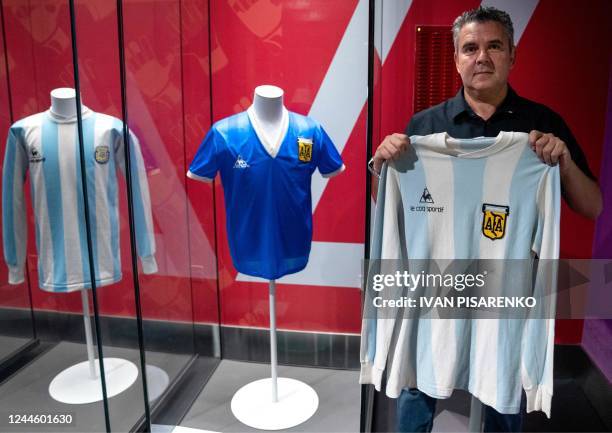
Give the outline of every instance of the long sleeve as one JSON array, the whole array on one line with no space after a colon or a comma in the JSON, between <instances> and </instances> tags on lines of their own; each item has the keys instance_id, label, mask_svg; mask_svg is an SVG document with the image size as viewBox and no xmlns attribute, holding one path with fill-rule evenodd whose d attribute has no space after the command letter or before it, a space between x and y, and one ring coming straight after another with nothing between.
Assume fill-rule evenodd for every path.
<instances>
[{"instance_id":1,"label":"long sleeve","mask_svg":"<svg viewBox=\"0 0 612 433\"><path fill-rule=\"evenodd\" d=\"M527 398L527 412L542 411L550 418L553 382L554 337L557 276L557 263L559 255L560 188L560 179L558 167L548 168L541 178L537 196L538 224L534 237L533 250L539 257L534 286L534 296L537 301L536 307L531 310L525 324L522 343L521 358L521 379Z\"/></svg>"},{"instance_id":2,"label":"long sleeve","mask_svg":"<svg viewBox=\"0 0 612 433\"><path fill-rule=\"evenodd\" d=\"M368 270L368 275L363 314L361 348L361 363L360 384L373 384L380 392L382 377L385 367L396 319L391 310L379 311L373 304L373 299L380 293L375 292L371 286L373 275L378 274L391 273L396 270L397 260L401 258L401 244L400 240L402 223L400 219L402 214L402 204L397 171L384 165L379 182L378 198L375 213L374 228L371 241L370 266ZM384 291L380 295L384 297Z\"/></svg>"},{"instance_id":3,"label":"long sleeve","mask_svg":"<svg viewBox=\"0 0 612 433\"><path fill-rule=\"evenodd\" d=\"M137 252L141 261L144 274L150 274L155 273L158 269L155 257L155 252L156 248L151 209L151 204L148 183L144 162L137 137L130 130L129 134L130 148L130 159L134 218ZM125 177L125 159L123 134L120 128L115 147L115 157L118 164Z\"/></svg>"},{"instance_id":4,"label":"long sleeve","mask_svg":"<svg viewBox=\"0 0 612 433\"><path fill-rule=\"evenodd\" d=\"M13 126L9 131L6 147L3 168L2 201L3 233L3 241L4 255L9 271L9 284L18 284L24 282L24 268L26 253L27 238L26 215L26 209L24 191L24 184L28 166L28 156L21 140L21 130Z\"/></svg>"}]
</instances>

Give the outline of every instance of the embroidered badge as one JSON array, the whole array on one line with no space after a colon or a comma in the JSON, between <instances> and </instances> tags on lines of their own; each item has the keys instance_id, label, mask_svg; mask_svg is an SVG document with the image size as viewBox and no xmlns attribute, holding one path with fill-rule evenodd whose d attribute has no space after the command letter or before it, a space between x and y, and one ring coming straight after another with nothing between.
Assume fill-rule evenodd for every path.
<instances>
[{"instance_id":1,"label":"embroidered badge","mask_svg":"<svg viewBox=\"0 0 612 433\"><path fill-rule=\"evenodd\" d=\"M509 206L499 205L484 203L482 206L483 219L482 220L482 232L484 236L492 240L500 239L504 237L507 224L507 220L509 213Z\"/></svg>"},{"instance_id":2,"label":"embroidered badge","mask_svg":"<svg viewBox=\"0 0 612 433\"><path fill-rule=\"evenodd\" d=\"M101 164L104 164L108 162L110 157L110 151L109 146L104 145L100 145L95 148L95 161Z\"/></svg>"},{"instance_id":3,"label":"embroidered badge","mask_svg":"<svg viewBox=\"0 0 612 433\"><path fill-rule=\"evenodd\" d=\"M298 159L303 162L310 162L312 158L312 149L313 143L312 139L308 138L298 137L297 141L298 143Z\"/></svg>"}]
</instances>

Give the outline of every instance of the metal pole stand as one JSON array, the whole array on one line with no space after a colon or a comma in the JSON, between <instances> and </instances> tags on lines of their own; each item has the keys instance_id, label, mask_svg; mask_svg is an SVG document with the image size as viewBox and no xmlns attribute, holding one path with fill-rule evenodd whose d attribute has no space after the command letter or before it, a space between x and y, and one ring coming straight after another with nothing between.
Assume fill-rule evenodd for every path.
<instances>
[{"instance_id":1,"label":"metal pole stand","mask_svg":"<svg viewBox=\"0 0 612 433\"><path fill-rule=\"evenodd\" d=\"M296 426L308 420L317 410L319 401L318 396L312 387L298 380L277 376L277 353L275 297L276 285L274 280L269 280L270 322L271 377L252 382L239 389L234 395L231 402L231 408L234 415L239 421L251 427L264 430L281 430Z\"/></svg>"}]
</instances>

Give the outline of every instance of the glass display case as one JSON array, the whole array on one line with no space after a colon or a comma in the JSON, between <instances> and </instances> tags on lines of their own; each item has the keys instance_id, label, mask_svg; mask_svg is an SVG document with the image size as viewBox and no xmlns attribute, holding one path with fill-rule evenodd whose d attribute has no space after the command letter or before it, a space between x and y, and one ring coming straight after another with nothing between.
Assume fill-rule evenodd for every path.
<instances>
[{"instance_id":1,"label":"glass display case","mask_svg":"<svg viewBox=\"0 0 612 433\"><path fill-rule=\"evenodd\" d=\"M3 190L21 194L3 195L3 212L19 222L17 229L5 223L4 229L25 252L26 279L18 285L3 283L7 309L7 338L20 338L23 363L0 387L2 412L69 414L73 423L43 427L65 431L132 431L158 424L176 424L213 430L239 423L229 411L210 415L211 395L229 405L236 390L253 381L271 376L270 323L274 318L278 374L316 387L319 414L342 410L333 419L352 418L355 430L359 423L359 387L357 383L361 297L360 265L364 250L365 154L367 81L368 9L366 3L344 2L221 2L59 1L41 2L3 1L3 133L9 137L5 148L5 172L24 152L23 170L3 175ZM272 318L269 312L269 281L237 271L232 257L223 182L219 175L210 183L197 182L185 176L204 138L215 122L246 111L252 104L255 88L267 83L283 90L283 105L290 113L317 121L346 169L334 179L312 173L312 239L307 267L275 280L276 296ZM335 388L349 386L348 402L325 409L325 402L336 401ZM3 418L1 431L32 429ZM11 254L6 254L5 281L14 264ZM302 156L301 164L319 158L316 142L313 156ZM40 350L28 350L37 335ZM28 238L14 235L23 225ZM308 422L325 429L316 416ZM287 219L289 231L300 228Z\"/></svg>"},{"instance_id":2,"label":"glass display case","mask_svg":"<svg viewBox=\"0 0 612 433\"><path fill-rule=\"evenodd\" d=\"M252 417L293 423L273 425L304 431L390 431L396 420L396 401L359 383L364 261L368 256L377 185L365 167L374 150L388 134L403 132L413 114L455 96L463 84L456 70L451 26L456 16L473 5L466 1L284 0L3 0L0 4L0 125L2 165L2 264L0 268L0 431L170 431L176 426L213 431L254 431L260 425L243 419L239 408L250 407ZM593 168L604 160L600 144L610 121L603 118L611 68L593 53L609 51L606 15L587 8L560 8L545 0L507 6L514 22L520 58L513 67L510 84L519 93L545 103L565 116ZM609 225L600 220L593 244L594 225L563 206L561 256L589 258L594 244L603 259ZM461 392L439 407L436 429L466 429L471 396ZM584 52L578 37L551 44L548 37L561 27L584 35L593 45L581 59L584 68L567 67L567 51ZM286 383L304 385L306 398L296 405L279 406L281 415L266 415L268 403L287 399ZM557 321L556 342L576 344L582 339L582 321ZM588 348L607 360L598 338L610 327L595 321L584 330ZM265 117L259 104L277 103L276 119ZM312 413L297 422L291 407L309 407ZM533 431L551 426L532 418L526 418ZM288 267L271 277L277 259ZM574 368L575 354L570 348L566 368ZM564 73L551 76L540 64ZM593 407L607 407L604 399L596 399ZM589 70L589 80L581 79L581 70Z\"/></svg>"}]
</instances>

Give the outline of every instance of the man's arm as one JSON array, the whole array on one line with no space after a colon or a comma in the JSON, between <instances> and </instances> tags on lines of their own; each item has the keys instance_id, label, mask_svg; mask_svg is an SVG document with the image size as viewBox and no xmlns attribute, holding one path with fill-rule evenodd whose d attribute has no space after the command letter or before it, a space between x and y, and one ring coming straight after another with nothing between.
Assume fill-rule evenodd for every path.
<instances>
[{"instance_id":1,"label":"man's arm","mask_svg":"<svg viewBox=\"0 0 612 433\"><path fill-rule=\"evenodd\" d=\"M401 154L408 149L410 142L408 135L399 133L395 133L385 137L385 138L378 147L373 158L373 168L376 173L380 173L381 168L384 162L388 160L397 160Z\"/></svg>"},{"instance_id":2,"label":"man's arm","mask_svg":"<svg viewBox=\"0 0 612 433\"><path fill-rule=\"evenodd\" d=\"M591 219L596 219L602 211L602 196L597 182L588 177L574 162L565 142L551 133L544 133L535 130L530 132L529 139L531 146L541 160L550 165L554 165L559 164L562 185L564 193L564 197L571 209L584 216Z\"/></svg>"}]
</instances>

